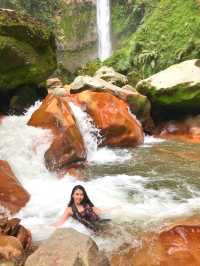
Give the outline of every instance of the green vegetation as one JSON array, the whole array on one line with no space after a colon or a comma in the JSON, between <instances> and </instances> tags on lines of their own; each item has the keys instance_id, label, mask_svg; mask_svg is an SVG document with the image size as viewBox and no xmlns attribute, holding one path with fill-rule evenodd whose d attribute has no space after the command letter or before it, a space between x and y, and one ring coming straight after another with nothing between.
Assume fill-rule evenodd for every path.
<instances>
[{"instance_id":1,"label":"green vegetation","mask_svg":"<svg viewBox=\"0 0 200 266\"><path fill-rule=\"evenodd\" d=\"M30 16L34 17L45 24L51 29L52 29L56 26L54 22L53 17L59 6L59 0L7 0L6 3L4 1L0 0L0 5L1 7L14 9L21 12L21 13L30 15Z\"/></svg>"},{"instance_id":2,"label":"green vegetation","mask_svg":"<svg viewBox=\"0 0 200 266\"><path fill-rule=\"evenodd\" d=\"M188 59L199 58L200 54L200 4L195 0L173 0L175 1L167 0L161 0L157 2L149 0L149 4L151 3L152 9L149 7L149 11L140 27L138 27L137 31L130 36L123 45L123 48L117 51L110 59L106 61L106 64L111 65L118 71L125 73L132 71L134 71L138 74L140 78L145 78L171 65Z\"/></svg>"}]
</instances>

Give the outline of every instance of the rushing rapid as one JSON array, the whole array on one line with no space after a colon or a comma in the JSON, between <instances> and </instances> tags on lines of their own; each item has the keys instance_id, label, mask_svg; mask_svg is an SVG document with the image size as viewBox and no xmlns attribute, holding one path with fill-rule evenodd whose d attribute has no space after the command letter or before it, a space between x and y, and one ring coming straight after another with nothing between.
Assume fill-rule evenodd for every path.
<instances>
[{"instance_id":1,"label":"rushing rapid","mask_svg":"<svg viewBox=\"0 0 200 266\"><path fill-rule=\"evenodd\" d=\"M148 230L158 225L166 219L188 215L200 210L200 189L197 180L200 172L199 165L199 157L200 145L193 146L186 144L165 141L146 136L144 145L131 150L121 149L98 148L101 137L91 118L79 108L70 104L83 137L88 155L87 181L79 181L74 177L66 175L60 180L55 173L50 173L44 166L44 154L53 139L50 131L26 125L32 113L39 106L39 102L35 107L30 108L24 116L8 116L2 120L0 134L0 159L7 160L11 166L16 176L31 195L31 199L17 216L21 218L24 225L32 231L34 240L46 239L55 229L50 225L58 219L68 204L72 188L78 184L82 184L85 188L94 204L99 207L107 210L105 216L111 218L114 226L115 241L111 241L109 237L94 237L98 244L103 248L110 249L115 248L124 242L138 243L132 240L137 231ZM70 218L63 226L75 228L80 231L91 234L89 230ZM187 152L192 150L194 154L191 158L187 156Z\"/></svg>"}]
</instances>

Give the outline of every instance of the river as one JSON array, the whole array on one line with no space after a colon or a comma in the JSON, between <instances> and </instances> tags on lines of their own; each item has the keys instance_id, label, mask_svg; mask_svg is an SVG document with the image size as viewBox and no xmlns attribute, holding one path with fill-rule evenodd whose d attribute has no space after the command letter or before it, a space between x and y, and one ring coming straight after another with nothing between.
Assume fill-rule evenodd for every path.
<instances>
[{"instance_id":1,"label":"river","mask_svg":"<svg viewBox=\"0 0 200 266\"><path fill-rule=\"evenodd\" d=\"M35 241L47 238L55 229L51 226L62 214L69 200L72 188L78 184L82 184L86 189L90 198L95 205L106 210L105 217L112 218L113 228L112 234L95 236L82 225L70 219L62 226L67 227L72 227L84 233L92 235L99 247L108 251L114 250L126 242L135 245L141 244L137 239L138 234L156 229L171 219L188 216L198 213L200 209L200 166L199 162L200 156L200 144L188 144L176 141L167 141L146 136L144 144L134 149L123 149L97 148L97 144L100 140L100 136L95 140L94 134L98 135L98 130L91 125L92 121L88 116L78 110L74 110L77 121L84 137L88 153L88 165L86 171L87 181L80 181L69 175L59 178L54 173L50 173L45 167L43 157L51 142L52 138L50 131L32 127L26 125L32 113L39 106L39 102L35 106L30 108L24 116L8 116L2 120L0 134L0 158L9 162L16 176L31 195L31 200L16 216L22 219L22 224L31 230Z\"/></svg>"}]
</instances>

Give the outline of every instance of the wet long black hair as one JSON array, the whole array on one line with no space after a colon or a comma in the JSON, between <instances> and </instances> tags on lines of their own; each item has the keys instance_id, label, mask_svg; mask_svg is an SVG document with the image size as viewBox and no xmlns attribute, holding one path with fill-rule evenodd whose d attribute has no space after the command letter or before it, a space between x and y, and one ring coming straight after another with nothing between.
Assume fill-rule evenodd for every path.
<instances>
[{"instance_id":1,"label":"wet long black hair","mask_svg":"<svg viewBox=\"0 0 200 266\"><path fill-rule=\"evenodd\" d=\"M79 185L76 185L73 189L71 193L71 197L69 203L68 202L68 207L72 207L73 203L74 205L74 201L73 197L72 197L76 190L81 190L83 193L84 197L81 203L84 206L88 204L89 206L94 207L94 205L89 198L83 186Z\"/></svg>"}]
</instances>

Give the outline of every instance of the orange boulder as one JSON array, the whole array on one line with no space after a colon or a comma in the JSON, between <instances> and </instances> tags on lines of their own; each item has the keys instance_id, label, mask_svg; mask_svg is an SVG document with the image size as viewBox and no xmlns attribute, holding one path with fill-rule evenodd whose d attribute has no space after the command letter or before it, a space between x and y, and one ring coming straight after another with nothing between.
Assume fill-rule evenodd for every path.
<instances>
[{"instance_id":1,"label":"orange boulder","mask_svg":"<svg viewBox=\"0 0 200 266\"><path fill-rule=\"evenodd\" d=\"M105 92L96 92L87 90L80 93L75 94L70 96L74 101L77 105L77 103L84 108L94 121L96 127L100 129L103 137L103 141L102 145L106 145L120 147L133 147L143 142L143 131L141 125L134 115L132 115L129 111L128 105L122 100L116 97L109 93Z\"/></svg>"},{"instance_id":2,"label":"orange boulder","mask_svg":"<svg viewBox=\"0 0 200 266\"><path fill-rule=\"evenodd\" d=\"M34 112L31 118L27 124L31 126L40 127L52 130L54 137L53 142L48 150L45 154L45 161L46 165L49 170L54 170L59 169L72 163L78 161L84 160L86 156L83 140L72 113L67 101L65 101L63 97L60 97L49 94L45 99L39 109Z\"/></svg>"},{"instance_id":3,"label":"orange boulder","mask_svg":"<svg viewBox=\"0 0 200 266\"><path fill-rule=\"evenodd\" d=\"M127 252L121 253L113 256L111 260L111 265L114 266L172 266L200 266L200 225L177 225L170 229L164 231L157 235L151 235L143 241L142 247L138 249L131 249Z\"/></svg>"},{"instance_id":4,"label":"orange boulder","mask_svg":"<svg viewBox=\"0 0 200 266\"><path fill-rule=\"evenodd\" d=\"M29 193L25 190L17 179L12 171L11 167L9 165L6 161L0 160L0 181L1 179L0 186L0 204L6 208L12 213L14 213L18 212L21 208L25 206L25 205L28 201L30 197Z\"/></svg>"}]
</instances>

